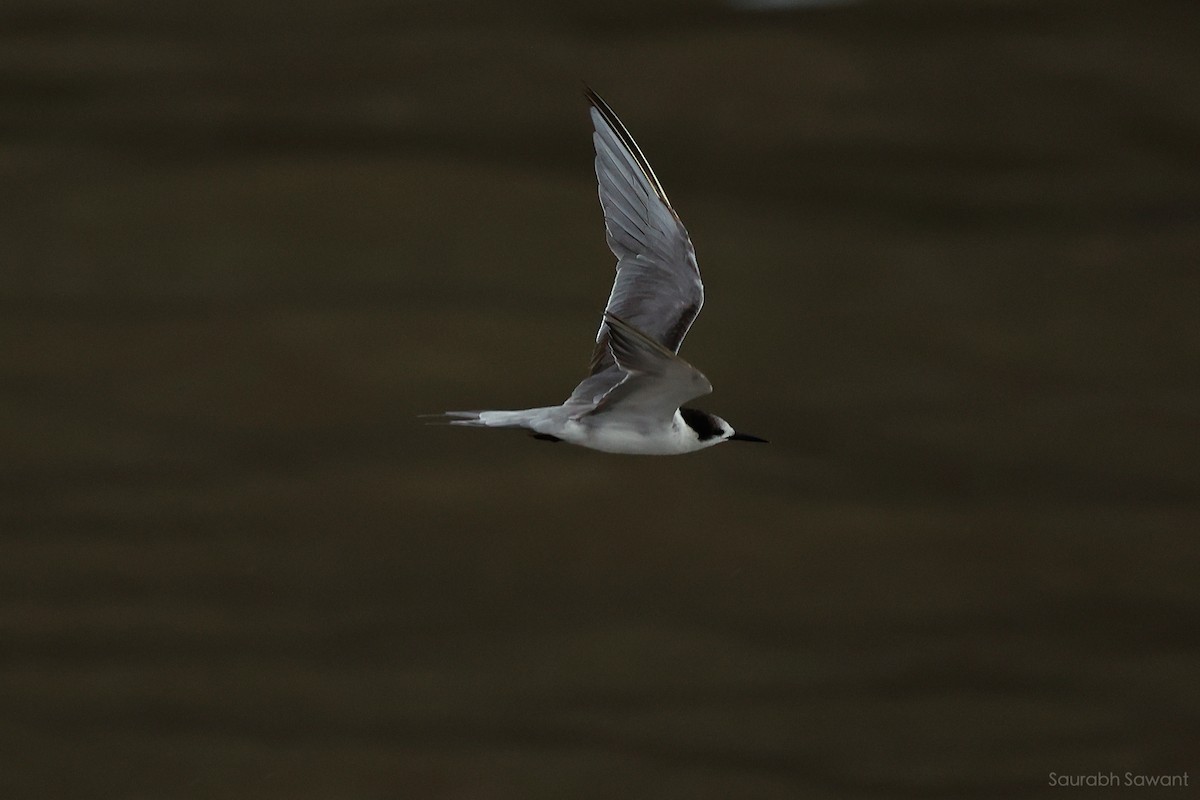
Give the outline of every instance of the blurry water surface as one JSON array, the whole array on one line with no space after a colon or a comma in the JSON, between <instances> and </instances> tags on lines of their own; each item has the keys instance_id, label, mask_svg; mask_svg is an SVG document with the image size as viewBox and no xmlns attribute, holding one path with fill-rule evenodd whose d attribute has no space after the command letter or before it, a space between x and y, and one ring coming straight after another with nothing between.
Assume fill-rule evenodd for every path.
<instances>
[{"instance_id":1,"label":"blurry water surface","mask_svg":"<svg viewBox=\"0 0 1200 800\"><path fill-rule=\"evenodd\" d=\"M0 753L0 796L121 798L1019 797L1050 793L1048 773L1200 773L1200 461L1199 96L1196 6L1164 2L861 2L769 14L684 3L275 3L145 4L128 0L9 0L0 11ZM414 415L448 408L519 407L559 402L583 373L612 273L596 199L581 79L605 94L639 139L694 237L710 299L683 351L718 387L703 405L773 444L726 447L672 460L606 456L507 433L423 427Z\"/></svg>"}]
</instances>

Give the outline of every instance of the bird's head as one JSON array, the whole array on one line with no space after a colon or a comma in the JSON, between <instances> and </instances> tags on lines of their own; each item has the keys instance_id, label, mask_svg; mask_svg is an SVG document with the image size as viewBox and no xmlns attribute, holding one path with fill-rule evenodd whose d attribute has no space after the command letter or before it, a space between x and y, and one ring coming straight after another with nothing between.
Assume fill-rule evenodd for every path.
<instances>
[{"instance_id":1,"label":"bird's head","mask_svg":"<svg viewBox=\"0 0 1200 800\"><path fill-rule=\"evenodd\" d=\"M695 433L700 442L705 445L716 444L728 441L741 441L767 443L767 440L748 434L736 432L734 428L722 418L695 408L680 408L680 414L684 421Z\"/></svg>"}]
</instances>

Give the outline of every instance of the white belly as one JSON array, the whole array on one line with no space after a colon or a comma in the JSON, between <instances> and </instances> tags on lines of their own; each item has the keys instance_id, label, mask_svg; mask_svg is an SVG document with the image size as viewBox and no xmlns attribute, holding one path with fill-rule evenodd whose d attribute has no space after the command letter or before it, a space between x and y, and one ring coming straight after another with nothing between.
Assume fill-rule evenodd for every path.
<instances>
[{"instance_id":1,"label":"white belly","mask_svg":"<svg viewBox=\"0 0 1200 800\"><path fill-rule=\"evenodd\" d=\"M717 443L719 439L701 442L682 421L677 414L673 424L648 428L643 425L628 425L612 420L604 420L597 424L584 424L573 420L566 423L555 435L567 442L603 452L623 454L648 455L674 455L696 451Z\"/></svg>"}]
</instances>

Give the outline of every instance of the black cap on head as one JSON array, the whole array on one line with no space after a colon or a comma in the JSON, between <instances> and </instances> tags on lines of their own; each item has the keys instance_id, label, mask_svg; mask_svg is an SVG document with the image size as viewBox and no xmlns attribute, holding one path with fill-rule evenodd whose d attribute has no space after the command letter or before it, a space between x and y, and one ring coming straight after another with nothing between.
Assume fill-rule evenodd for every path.
<instances>
[{"instance_id":1,"label":"black cap on head","mask_svg":"<svg viewBox=\"0 0 1200 800\"><path fill-rule=\"evenodd\" d=\"M684 421L697 435L701 442L723 435L724 431L716 417L699 409L684 407L679 409L679 413Z\"/></svg>"}]
</instances>

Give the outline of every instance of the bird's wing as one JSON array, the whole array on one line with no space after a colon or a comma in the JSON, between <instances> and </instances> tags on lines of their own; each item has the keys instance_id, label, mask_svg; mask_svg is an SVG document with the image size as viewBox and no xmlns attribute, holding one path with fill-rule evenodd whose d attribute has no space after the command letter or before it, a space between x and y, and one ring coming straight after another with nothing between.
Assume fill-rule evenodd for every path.
<instances>
[{"instance_id":1,"label":"bird's wing","mask_svg":"<svg viewBox=\"0 0 1200 800\"><path fill-rule=\"evenodd\" d=\"M694 250L688 235L640 148L607 103L589 89L587 93L594 130L595 165L608 245L617 258L616 276L597 336L588 378L578 385L567 403L591 403L621 380L624 374L615 364L609 345L611 333L607 315L613 314L675 354L703 305L704 292Z\"/></svg>"},{"instance_id":2,"label":"bird's wing","mask_svg":"<svg viewBox=\"0 0 1200 800\"><path fill-rule=\"evenodd\" d=\"M608 352L624 378L603 395L593 409L582 415L627 415L643 420L671 421L679 407L690 400L711 393L713 387L706 377L680 357L651 337L610 312L605 311L605 319L609 333L607 340Z\"/></svg>"}]
</instances>

